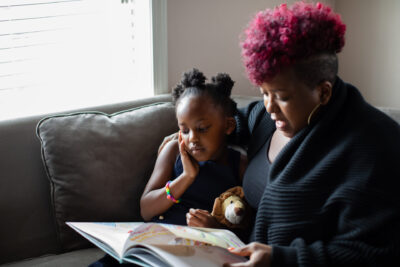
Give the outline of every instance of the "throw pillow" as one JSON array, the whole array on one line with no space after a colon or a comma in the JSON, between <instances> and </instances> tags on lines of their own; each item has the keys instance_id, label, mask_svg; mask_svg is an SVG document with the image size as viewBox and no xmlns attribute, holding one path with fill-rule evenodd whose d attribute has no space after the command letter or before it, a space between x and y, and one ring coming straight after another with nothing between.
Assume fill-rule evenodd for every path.
<instances>
[{"instance_id":1,"label":"throw pillow","mask_svg":"<svg viewBox=\"0 0 400 267\"><path fill-rule=\"evenodd\" d=\"M145 185L151 174L157 155L157 150L164 137L178 130L174 109L172 103L159 103L109 115L97 112L85 112L47 117L40 121L37 127L37 134L41 142L43 162L51 185L51 198L59 240L64 251L85 247L89 244L65 224L66 221L141 221L139 201Z\"/></svg>"}]
</instances>

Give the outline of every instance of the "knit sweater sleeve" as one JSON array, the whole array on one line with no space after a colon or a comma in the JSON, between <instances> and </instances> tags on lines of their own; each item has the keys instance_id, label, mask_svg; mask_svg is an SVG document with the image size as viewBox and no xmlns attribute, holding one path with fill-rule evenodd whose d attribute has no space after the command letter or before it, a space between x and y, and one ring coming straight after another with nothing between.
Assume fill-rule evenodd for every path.
<instances>
[{"instance_id":1,"label":"knit sweater sleeve","mask_svg":"<svg viewBox=\"0 0 400 267\"><path fill-rule=\"evenodd\" d=\"M292 240L288 246L273 246L272 266L396 266L400 266L400 198L397 192L400 185L399 179L400 175L399 168L392 169L392 173L384 173L382 168L395 164L398 158L390 157L383 161L374 160L374 166L368 168L362 164L368 158L372 159L376 156L360 156L363 160L354 160L353 167L350 167L349 172L358 173L363 173L364 177L355 174L355 179L349 179L339 186L327 200L319 216L323 217L325 235L316 240L310 241L312 233L304 236L299 236ZM387 149L388 155L393 155L391 149Z\"/></svg>"},{"instance_id":2,"label":"knit sweater sleeve","mask_svg":"<svg viewBox=\"0 0 400 267\"><path fill-rule=\"evenodd\" d=\"M257 239L272 245L272 266L400 266L400 195L398 191L400 184L399 152L400 148L400 126L377 113L371 113L369 124L360 123L355 130L348 130L346 134L340 135L336 132L337 140L331 144L325 141L325 147L329 147L329 153L318 155L318 160L314 161L309 157L310 165L303 161L297 166L293 160L301 158L293 156L280 176L274 177L274 182L264 194L263 205L259 206L256 228L266 230L258 232L268 239ZM294 176L287 175L287 169L293 170ZM314 149L309 155L314 155L320 149ZM335 138L326 134L323 138ZM305 173L304 168L310 170ZM295 183L291 183L290 176ZM316 134L312 140L315 142ZM302 175L301 170L306 174Z\"/></svg>"},{"instance_id":3,"label":"knit sweater sleeve","mask_svg":"<svg viewBox=\"0 0 400 267\"><path fill-rule=\"evenodd\" d=\"M233 144L241 146L247 146L251 135L257 123L263 114L265 109L262 101L256 101L251 103L247 106L243 108L238 109L234 117L236 122L236 126L235 131L231 134L229 142Z\"/></svg>"},{"instance_id":4,"label":"knit sweater sleeve","mask_svg":"<svg viewBox=\"0 0 400 267\"><path fill-rule=\"evenodd\" d=\"M400 262L400 251L399 246L400 230L398 214L395 210L399 208L387 203L388 207L382 207L378 208L372 206L380 206L371 202L369 207L356 205L345 208L339 218L337 231L329 241L320 240L309 243L304 239L299 237L292 241L289 246L273 246L272 262L272 266L380 266L399 266Z\"/></svg>"},{"instance_id":5,"label":"knit sweater sleeve","mask_svg":"<svg viewBox=\"0 0 400 267\"><path fill-rule=\"evenodd\" d=\"M271 266L400 266L400 195L398 191L400 187L400 170L399 166L400 150L400 125L365 102L356 88L337 79L330 103L320 111L320 117L297 134L281 151L273 163L267 176L268 181L258 207L254 229L254 240L272 246ZM253 150L257 143L250 143L249 151ZM252 139L256 139L257 127Z\"/></svg>"}]
</instances>

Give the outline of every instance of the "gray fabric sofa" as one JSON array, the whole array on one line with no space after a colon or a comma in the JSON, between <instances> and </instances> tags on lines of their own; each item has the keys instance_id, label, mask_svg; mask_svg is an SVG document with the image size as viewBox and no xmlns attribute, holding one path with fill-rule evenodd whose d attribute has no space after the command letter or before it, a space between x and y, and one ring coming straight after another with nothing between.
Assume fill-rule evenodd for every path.
<instances>
[{"instance_id":1,"label":"gray fabric sofa","mask_svg":"<svg viewBox=\"0 0 400 267\"><path fill-rule=\"evenodd\" d=\"M43 163L41 147L41 143L36 132L37 125L44 117L58 115L50 114L45 116L37 116L0 122L0 211L1 217L0 224L0 265L4 264L12 266L85 266L102 256L103 252L86 244L65 243L60 236L60 230L57 221L58 211L54 212L54 182L49 179L46 167ZM142 190L150 174L149 166L153 165L156 157L158 146L164 137L177 129L173 108L168 107L158 110L151 110L154 119L147 118L147 123L151 124L153 119L158 128L150 134L137 126L131 130L130 135L135 138L130 146L139 153L143 153L144 148L148 148L148 144L153 144L145 155L140 156L141 160L146 163L146 171L142 172L131 178L132 185L138 187L137 191ZM124 110L140 109L142 113L135 115L138 122L151 111L139 108L161 102L171 102L170 95L161 95L145 99L88 109L110 114ZM122 220L140 220L140 214L137 209L139 195L137 193L132 204L134 214L129 214ZM259 98L238 96L234 98L241 107ZM81 112L86 113L87 109L67 112L67 114ZM108 216L108 220L121 219L117 216ZM135 170L145 169L140 162ZM42 134L48 136L52 133L43 130ZM116 123L125 119L119 117ZM164 119L160 121L159 117L164 115ZM102 214L101 210L95 212ZM163 131L159 129L168 129Z\"/></svg>"},{"instance_id":2,"label":"gray fabric sofa","mask_svg":"<svg viewBox=\"0 0 400 267\"><path fill-rule=\"evenodd\" d=\"M65 229L60 226L60 219L70 215L71 206L67 206L68 212L62 210L69 201L54 202L60 192L57 178L62 176L55 165L64 163L57 160L60 154L49 149L53 147L51 127L45 123L54 123L50 120L41 121L44 115L0 122L0 211L1 217L0 224L0 265L15 266L85 266L101 257L104 253L97 248L91 247L84 243L75 243L65 239L61 234ZM145 99L100 107L91 109L109 114L125 110L132 110L127 113L118 114L113 118L109 118L99 113L91 113L87 116L80 113L79 118L85 121L91 116L105 120L115 132L121 135L121 129L115 127L134 113L138 122L150 112L154 112L142 123L152 123L155 128L150 132L143 131L143 127L132 126L127 136L132 137L132 141L127 148L135 149L141 161L134 166L134 172L139 174L130 177L130 181L137 191L132 201L127 205L132 205L132 211L125 216L122 220L140 220L140 215L137 209L139 194L149 177L151 169L156 157L158 146L166 135L177 130L174 118L174 110L168 104L152 108L155 103L163 102L170 103L170 95L161 95ZM237 96L233 97L240 107L261 98ZM381 109L400 123L400 109L381 108ZM73 116L59 117L54 121L64 123L68 118L68 129L72 128ZM109 201L120 196L112 195L98 197L102 202L105 197ZM58 136L69 136L66 131L57 131ZM116 215L111 215L105 219L121 219ZM37 135L36 128L40 124L39 134L40 140ZM104 141L99 145L94 146L98 148L104 147ZM61 205L61 210L55 209L54 205ZM98 128L84 130L97 132ZM66 145L65 151L69 151L71 145ZM99 214L103 213L103 209L94 211ZM83 112L85 110L77 110L69 113ZM57 129L62 129L62 124L58 124ZM77 141L79 135L73 135ZM94 220L101 218L95 216ZM104 157L98 160L106 160ZM142 169L146 171L136 172ZM148 109L139 108L144 106ZM122 176L114 179L121 179ZM45 151L40 148L44 147Z\"/></svg>"}]
</instances>

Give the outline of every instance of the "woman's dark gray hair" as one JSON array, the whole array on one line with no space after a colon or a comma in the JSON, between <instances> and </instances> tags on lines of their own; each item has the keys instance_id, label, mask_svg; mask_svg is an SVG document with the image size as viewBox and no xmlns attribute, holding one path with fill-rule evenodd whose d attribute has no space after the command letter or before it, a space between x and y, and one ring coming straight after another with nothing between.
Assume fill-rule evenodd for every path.
<instances>
[{"instance_id":1,"label":"woman's dark gray hair","mask_svg":"<svg viewBox=\"0 0 400 267\"><path fill-rule=\"evenodd\" d=\"M297 78L309 87L313 88L319 84L324 81L328 81L333 85L335 83L338 71L338 59L336 54L329 54L326 53L314 55L302 60L300 60L292 66L295 74Z\"/></svg>"}]
</instances>

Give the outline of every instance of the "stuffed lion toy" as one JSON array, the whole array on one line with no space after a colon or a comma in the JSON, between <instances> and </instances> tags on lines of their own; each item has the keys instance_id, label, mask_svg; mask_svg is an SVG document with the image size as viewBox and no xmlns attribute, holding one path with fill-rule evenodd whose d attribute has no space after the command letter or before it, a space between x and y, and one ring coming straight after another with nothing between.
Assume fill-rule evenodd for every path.
<instances>
[{"instance_id":1,"label":"stuffed lion toy","mask_svg":"<svg viewBox=\"0 0 400 267\"><path fill-rule=\"evenodd\" d=\"M247 227L249 221L248 220L250 210L248 205L244 198L244 194L243 190L241 186L237 186L227 190L215 199L213 209L211 215L215 217L218 222L225 225L229 228L239 228L243 229Z\"/></svg>"}]
</instances>

